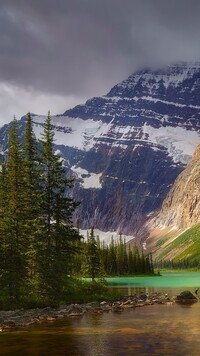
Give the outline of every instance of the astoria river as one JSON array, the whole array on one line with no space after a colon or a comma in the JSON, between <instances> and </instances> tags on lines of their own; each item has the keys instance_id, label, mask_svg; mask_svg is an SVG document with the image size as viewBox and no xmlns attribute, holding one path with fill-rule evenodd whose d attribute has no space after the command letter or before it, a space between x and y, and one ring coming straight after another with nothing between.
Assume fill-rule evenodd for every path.
<instances>
[{"instance_id":1,"label":"astoria river","mask_svg":"<svg viewBox=\"0 0 200 356\"><path fill-rule=\"evenodd\" d=\"M200 303L198 302L192 305L182 306L177 304L167 305L159 305L147 306L142 308L128 309L121 313L117 313L107 312L96 316L88 314L80 318L71 319L67 318L61 321L53 322L49 322L45 324L32 326L28 328L19 328L12 331L5 331L0 334L0 355L53 355L51 356L62 355L105 356L118 355L175 355L200 356ZM161 277L152 277L118 278L108 280L112 288L119 290L122 294L131 294L144 292L163 291L170 296L176 295L183 290L189 290L193 292L200 284L200 272L193 273L175 273L165 274Z\"/></svg>"}]
</instances>

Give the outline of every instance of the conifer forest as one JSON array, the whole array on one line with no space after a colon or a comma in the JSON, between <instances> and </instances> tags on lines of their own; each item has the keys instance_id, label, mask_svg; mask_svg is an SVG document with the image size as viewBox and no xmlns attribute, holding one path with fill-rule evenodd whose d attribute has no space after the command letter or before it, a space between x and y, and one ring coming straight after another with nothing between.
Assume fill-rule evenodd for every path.
<instances>
[{"instance_id":1,"label":"conifer forest","mask_svg":"<svg viewBox=\"0 0 200 356\"><path fill-rule=\"evenodd\" d=\"M74 278L89 277L93 280L97 277L102 278L106 276L141 274L146 273L153 274L153 266L151 256L145 256L143 251L140 251L135 243L133 247L127 245L121 236L118 241L111 240L110 246L100 241L99 237L95 237L93 226L86 239L80 235L79 230L73 223L73 214L80 203L75 201L71 196L70 191L73 186L73 179L66 178L66 172L63 160L54 151L54 132L49 112L44 124L43 131L39 140L34 136L32 119L30 113L27 115L25 133L19 133L18 123L15 117L9 130L8 148L1 163L0 181L0 298L17 302L24 299L46 301L53 303L59 303L65 299L70 287L69 279Z\"/></svg>"}]
</instances>

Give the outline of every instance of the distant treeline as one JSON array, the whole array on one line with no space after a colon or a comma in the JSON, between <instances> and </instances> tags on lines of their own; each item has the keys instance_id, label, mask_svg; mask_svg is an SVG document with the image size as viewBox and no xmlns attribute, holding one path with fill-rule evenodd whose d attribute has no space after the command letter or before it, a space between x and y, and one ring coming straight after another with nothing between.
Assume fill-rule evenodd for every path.
<instances>
[{"instance_id":1,"label":"distant treeline","mask_svg":"<svg viewBox=\"0 0 200 356\"><path fill-rule=\"evenodd\" d=\"M157 269L172 269L170 270L177 269L185 269L196 268L200 269L200 260L196 259L192 259L192 260L185 258L186 259L178 260L166 260L154 261L154 268Z\"/></svg>"},{"instance_id":2,"label":"distant treeline","mask_svg":"<svg viewBox=\"0 0 200 356\"><path fill-rule=\"evenodd\" d=\"M132 247L126 244L125 240L120 236L119 240L114 240L112 236L111 242L108 246L105 242L100 242L99 237L94 235L94 229L92 228L90 234L88 232L86 241L79 242L79 247L82 252L79 256L76 256L76 261L74 271L74 273L93 278L100 276L119 276L141 274L154 274L154 269L151 254L145 255L143 250L140 252L136 243L134 243Z\"/></svg>"}]
</instances>

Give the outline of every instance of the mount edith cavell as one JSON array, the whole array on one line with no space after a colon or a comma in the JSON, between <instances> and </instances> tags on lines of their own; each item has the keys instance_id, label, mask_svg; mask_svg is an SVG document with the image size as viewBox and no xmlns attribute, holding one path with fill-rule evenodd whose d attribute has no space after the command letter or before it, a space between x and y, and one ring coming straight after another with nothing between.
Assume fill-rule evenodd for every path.
<instances>
[{"instance_id":1,"label":"mount edith cavell","mask_svg":"<svg viewBox=\"0 0 200 356\"><path fill-rule=\"evenodd\" d=\"M93 227L101 231L117 232L147 242L147 249L153 251L158 259L169 259L188 255L186 249L197 244L196 240L183 244L182 232L198 222L200 217L199 201L200 165L200 148L190 161L200 140L200 63L185 63L187 64L172 65L160 70L140 70L133 74L129 78L114 86L106 95L90 99L83 105L79 105L61 115L53 116L52 121L55 131L56 151L64 158L67 174L76 177L72 195L82 203L76 212L75 221L79 221L80 229L89 229ZM33 114L34 129L36 137L40 136L45 117ZM7 136L9 125L4 125L0 130L0 137L1 155L6 150ZM19 129L23 128L25 121L25 116L19 120Z\"/></svg>"}]
</instances>

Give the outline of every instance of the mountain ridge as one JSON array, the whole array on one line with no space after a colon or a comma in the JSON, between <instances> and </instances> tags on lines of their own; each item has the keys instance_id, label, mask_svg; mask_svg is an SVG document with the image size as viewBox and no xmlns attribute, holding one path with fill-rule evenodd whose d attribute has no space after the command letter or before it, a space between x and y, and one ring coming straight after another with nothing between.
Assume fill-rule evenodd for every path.
<instances>
[{"instance_id":1,"label":"mountain ridge","mask_svg":"<svg viewBox=\"0 0 200 356\"><path fill-rule=\"evenodd\" d=\"M196 224L200 221L200 155L200 143L196 149L193 155L190 163L176 179L172 187L164 200L160 211L158 219L159 223L165 227L172 226L177 227L177 229L183 228L184 229L188 228Z\"/></svg>"},{"instance_id":2,"label":"mountain ridge","mask_svg":"<svg viewBox=\"0 0 200 356\"><path fill-rule=\"evenodd\" d=\"M52 116L52 121L55 131L55 149L64 158L67 174L76 178L73 194L75 198L82 202L75 216L75 220L79 220L81 229L87 229L93 226L103 231L116 231L135 236L140 235L141 228L151 215L161 207L163 201L176 178L190 161L196 145L200 142L200 99L198 94L200 87L200 64L195 66L185 65L170 66L159 71L145 70L134 73L125 80L113 87L105 96L88 99L86 103L65 111L63 115ZM40 137L44 120L44 116L33 115L35 136ZM6 148L6 133L10 125L0 128L0 148L3 153ZM20 131L23 127L24 119L19 120Z\"/></svg>"},{"instance_id":3,"label":"mountain ridge","mask_svg":"<svg viewBox=\"0 0 200 356\"><path fill-rule=\"evenodd\" d=\"M194 248L199 246L198 237L197 239L200 223L200 143L196 149L189 164L178 176L163 202L160 211L153 217L148 222L146 227L149 232L147 242L148 249L154 252L154 257L158 260L168 260L172 259L175 261L184 257L192 261L198 253Z\"/></svg>"}]
</instances>

